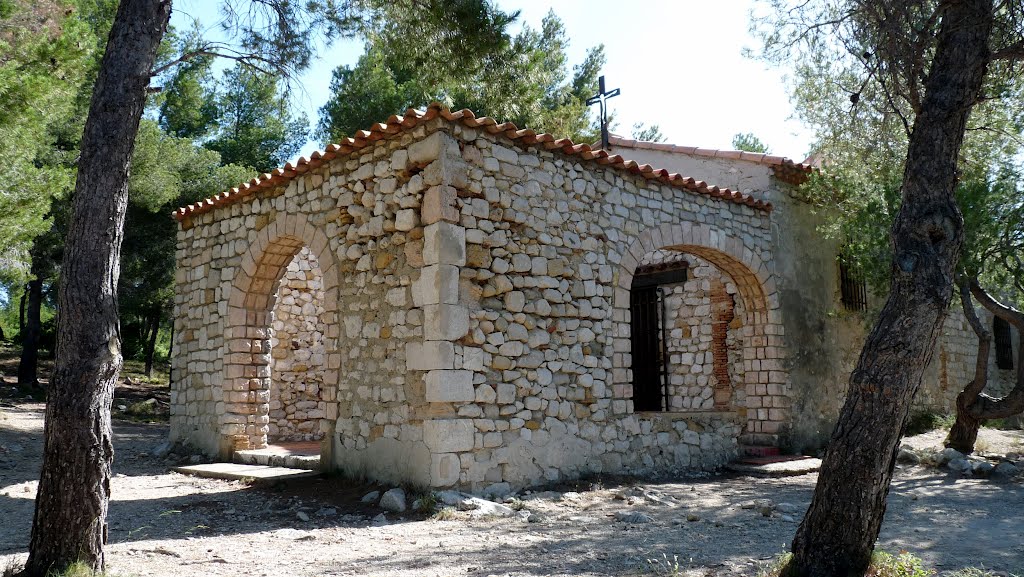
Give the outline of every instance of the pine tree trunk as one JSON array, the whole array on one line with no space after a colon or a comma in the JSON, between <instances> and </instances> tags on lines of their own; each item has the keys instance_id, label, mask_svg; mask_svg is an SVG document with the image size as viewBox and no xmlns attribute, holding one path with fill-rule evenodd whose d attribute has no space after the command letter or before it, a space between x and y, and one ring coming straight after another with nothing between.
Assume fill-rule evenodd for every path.
<instances>
[{"instance_id":1,"label":"pine tree trunk","mask_svg":"<svg viewBox=\"0 0 1024 577\"><path fill-rule=\"evenodd\" d=\"M24 326L22 333L22 349L18 369L18 384L22 386L38 386L38 364L39 348L42 329L41 318L42 290L43 280L37 276L28 284Z\"/></svg>"},{"instance_id":2,"label":"pine tree trunk","mask_svg":"<svg viewBox=\"0 0 1024 577\"><path fill-rule=\"evenodd\" d=\"M27 300L29 289L27 284L24 289L20 300L19 313L19 333L23 333L25 329L25 313L27 304Z\"/></svg>"},{"instance_id":3,"label":"pine tree trunk","mask_svg":"<svg viewBox=\"0 0 1024 577\"><path fill-rule=\"evenodd\" d=\"M158 336L161 319L161 310L158 306L147 319L148 331L148 336L145 354L145 374L147 378L151 378L154 363L155 349Z\"/></svg>"},{"instance_id":4,"label":"pine tree trunk","mask_svg":"<svg viewBox=\"0 0 1024 577\"><path fill-rule=\"evenodd\" d=\"M57 358L46 411L44 453L26 571L32 577L41 577L51 570L61 570L78 560L95 570L103 569L113 451L110 412L114 386L122 363L116 295L130 161L144 105L152 67L170 15L171 0L121 0L97 78L84 131L70 226L66 239L58 298Z\"/></svg>"},{"instance_id":5,"label":"pine tree trunk","mask_svg":"<svg viewBox=\"0 0 1024 577\"><path fill-rule=\"evenodd\" d=\"M925 97L910 139L902 192L902 206L892 228L893 257L891 293L852 373L846 399L825 454L812 502L792 542L793 557L784 574L805 577L862 576L867 568L883 518L898 445L912 401L935 346L951 297L954 273L963 239L963 220L954 198L958 155L963 141L968 113L976 102L990 54L987 45L993 22L992 0L966 0L945 3L935 53L925 84Z\"/></svg>"}]
</instances>

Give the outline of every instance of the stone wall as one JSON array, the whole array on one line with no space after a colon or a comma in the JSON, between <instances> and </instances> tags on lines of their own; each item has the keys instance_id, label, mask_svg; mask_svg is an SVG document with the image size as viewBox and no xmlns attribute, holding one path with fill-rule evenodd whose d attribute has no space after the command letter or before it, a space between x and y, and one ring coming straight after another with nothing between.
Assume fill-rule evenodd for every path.
<instances>
[{"instance_id":1,"label":"stone wall","mask_svg":"<svg viewBox=\"0 0 1024 577\"><path fill-rule=\"evenodd\" d=\"M725 155L719 158L681 152L621 147L616 151L636 160L757 195L773 202L773 248L788 349L787 365L792 389L791 426L781 440L785 448L795 451L815 451L827 442L842 405L850 375L864 343L873 314L846 311L841 302L838 269L835 258L840 248L836 241L824 238L821 229L826 222L823 212L805 201L793 186L774 178L772 166ZM954 298L954 304L944 324L931 363L926 369L912 411L949 413L954 410L956 396L973 376L978 341ZM1001 395L1013 388L1013 371L997 369L993 353L991 360L989 394ZM881 307L883 297L870 294L870 307ZM984 323L991 326L991 314L979 311Z\"/></svg>"},{"instance_id":2,"label":"stone wall","mask_svg":"<svg viewBox=\"0 0 1024 577\"><path fill-rule=\"evenodd\" d=\"M290 262L280 283L273 312L271 340L271 380L268 437L270 441L305 441L321 439L320 421L326 417L327 403L322 398L321 393L326 356L324 337L326 330L322 276L318 263L307 247L303 247Z\"/></svg>"},{"instance_id":3,"label":"stone wall","mask_svg":"<svg viewBox=\"0 0 1024 577\"><path fill-rule=\"evenodd\" d=\"M743 383L742 348L742 320L745 316L742 305L730 278L712 265L696 257L690 257L689 279L684 283L666 286L667 297L666 309L669 332L668 344L670 381L669 394L670 411L718 410L725 411L747 406L745 400L745 387L735 385Z\"/></svg>"},{"instance_id":4,"label":"stone wall","mask_svg":"<svg viewBox=\"0 0 1024 577\"><path fill-rule=\"evenodd\" d=\"M790 397L769 212L554 150L510 141L505 134L439 119L396 125L392 134L246 197L187 216L179 232L171 436L224 455L234 449L264 446L271 430L273 312L288 263L305 248L317 260L323 280L324 365L319 395L325 410L316 433L324 435L324 460L345 471L384 480L479 489L496 482L519 486L601 472L625 472L716 467L734 456L740 442L770 442L788 428ZM711 337L708 382L728 375L734 394L728 398L713 386L711 409L639 414L632 408L629 297L632 275L645 254L666 248L695 256L700 272L692 287L707 300ZM716 342L727 350L716 365Z\"/></svg>"},{"instance_id":5,"label":"stone wall","mask_svg":"<svg viewBox=\"0 0 1024 577\"><path fill-rule=\"evenodd\" d=\"M772 321L766 311L753 322L753 305L743 326L749 345L743 352L744 376L759 375L763 383L741 381L744 392L763 401L765 409L642 414L632 412L629 343L628 289L633 270L647 252L675 246L727 263L745 285L748 299L765 299L766 291L750 269L771 273L751 261L771 257L766 213L722 203L609 171L589 170L552 152L516 149L488 134L455 127L455 137L464 142L454 163L468 163L468 182L456 193L449 227L465 242L466 251L457 298L468 311L468 328L455 350L460 379L473 385L472 394L450 399L450 416L473 420L473 436L448 459L452 476L457 462L460 483L477 488L499 480L521 485L604 471L635 471L681 467L710 468L733 457L743 429L774 433L785 420L785 382L776 348L760 363L753 347L781 341L781 330L763 325ZM726 256L721 246L734 237L733 251L739 258ZM721 237L712 239L711 228L723 231Z\"/></svg>"}]
</instances>

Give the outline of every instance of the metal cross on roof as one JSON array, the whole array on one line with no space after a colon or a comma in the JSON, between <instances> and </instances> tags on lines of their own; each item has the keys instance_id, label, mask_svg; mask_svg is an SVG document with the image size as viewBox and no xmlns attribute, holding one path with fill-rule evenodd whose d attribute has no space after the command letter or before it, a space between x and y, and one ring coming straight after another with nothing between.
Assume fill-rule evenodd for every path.
<instances>
[{"instance_id":1,"label":"metal cross on roof","mask_svg":"<svg viewBox=\"0 0 1024 577\"><path fill-rule=\"evenodd\" d=\"M601 148L605 150L610 150L607 117L607 99L620 95L620 89L618 88L606 92L605 85L605 79L603 75L599 77L599 90L598 94L586 100L588 106L596 104L600 104L601 140Z\"/></svg>"}]
</instances>

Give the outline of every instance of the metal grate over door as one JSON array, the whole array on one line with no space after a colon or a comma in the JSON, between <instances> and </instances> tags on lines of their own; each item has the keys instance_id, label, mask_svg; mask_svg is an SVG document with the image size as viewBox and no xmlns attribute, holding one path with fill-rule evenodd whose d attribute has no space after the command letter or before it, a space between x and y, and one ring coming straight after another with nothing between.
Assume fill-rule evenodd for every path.
<instances>
[{"instance_id":1,"label":"metal grate over door","mask_svg":"<svg viewBox=\"0 0 1024 577\"><path fill-rule=\"evenodd\" d=\"M667 388L664 383L667 376L663 320L664 316L664 303L663 292L658 286L634 287L631 291L631 325L633 388L634 411L664 411L667 406Z\"/></svg>"}]
</instances>

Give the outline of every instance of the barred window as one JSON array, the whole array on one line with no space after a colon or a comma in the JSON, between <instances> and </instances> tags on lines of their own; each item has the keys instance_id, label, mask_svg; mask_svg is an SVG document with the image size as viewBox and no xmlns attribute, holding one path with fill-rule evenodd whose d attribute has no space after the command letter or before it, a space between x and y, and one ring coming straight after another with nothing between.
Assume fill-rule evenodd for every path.
<instances>
[{"instance_id":1,"label":"barred window","mask_svg":"<svg viewBox=\"0 0 1024 577\"><path fill-rule=\"evenodd\" d=\"M867 290L865 277L860 270L853 266L844 262L840 258L839 263L841 298L841 302L847 310L856 311L863 311L867 309Z\"/></svg>"}]
</instances>

